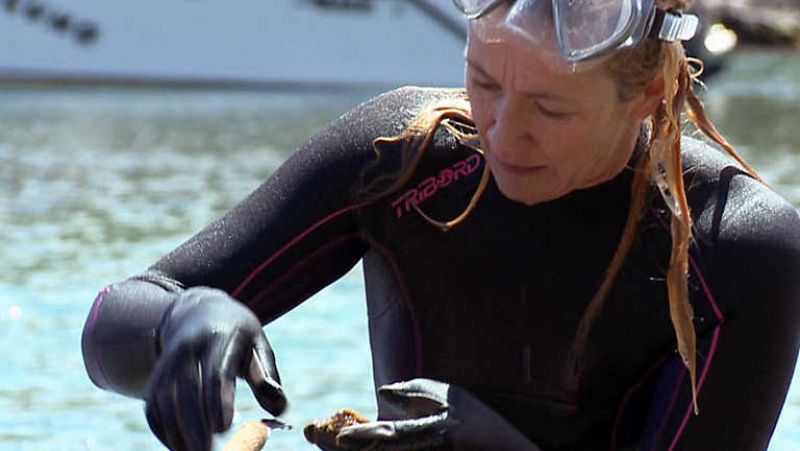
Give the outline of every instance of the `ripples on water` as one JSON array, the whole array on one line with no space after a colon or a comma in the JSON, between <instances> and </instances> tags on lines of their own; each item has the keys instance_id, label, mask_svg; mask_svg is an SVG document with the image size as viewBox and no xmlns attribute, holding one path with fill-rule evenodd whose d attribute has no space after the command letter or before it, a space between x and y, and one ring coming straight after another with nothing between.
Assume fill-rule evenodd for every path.
<instances>
[{"instance_id":1,"label":"ripples on water","mask_svg":"<svg viewBox=\"0 0 800 451\"><path fill-rule=\"evenodd\" d=\"M0 450L159 449L147 427L140 402L94 389L85 375L79 349L80 331L94 294L103 284L137 273L234 204L256 186L297 146L323 125L373 93L302 93L155 91L98 91L0 90L0 232L0 347L4 355L0 377ZM300 425L347 405L374 414L362 281L358 269L267 328L292 405L286 420L297 427L294 432L276 431L266 449L304 449ZM741 55L732 61L730 71L711 81L711 90L705 96L709 111L725 134L779 191L796 205L800 204L800 136L797 127L800 110L800 60L795 54L761 53ZM792 389L771 450L800 448L800 392ZM238 421L262 415L246 390L239 387Z\"/></svg>"},{"instance_id":2,"label":"ripples on water","mask_svg":"<svg viewBox=\"0 0 800 451\"><path fill-rule=\"evenodd\" d=\"M0 95L0 185L4 190L0 206L0 344L5 356L0 381L0 449L158 449L157 443L148 431L140 403L97 390L87 381L79 350L80 331L93 296L103 284L121 279L140 271L231 206L264 180L298 143L351 106L371 95L363 91L346 94L147 91L4 91ZM371 412L370 371L361 282L355 272L294 313L269 328L293 405L288 420L295 425L346 404ZM272 449L294 449L303 442L299 432L276 434ZM246 391L239 391L241 417L251 418L260 415Z\"/></svg>"}]
</instances>

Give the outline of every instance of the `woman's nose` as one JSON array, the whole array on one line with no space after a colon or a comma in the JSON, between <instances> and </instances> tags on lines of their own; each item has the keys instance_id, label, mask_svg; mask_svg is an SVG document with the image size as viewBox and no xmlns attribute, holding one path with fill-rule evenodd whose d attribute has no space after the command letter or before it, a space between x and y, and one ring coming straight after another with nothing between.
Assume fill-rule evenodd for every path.
<instances>
[{"instance_id":1,"label":"woman's nose","mask_svg":"<svg viewBox=\"0 0 800 451\"><path fill-rule=\"evenodd\" d=\"M534 125L529 114L524 107L523 103L512 93L508 93L499 98L495 105L493 119L487 133L487 138L489 142L490 150L496 154L513 155L530 150L533 139L532 134Z\"/></svg>"}]
</instances>

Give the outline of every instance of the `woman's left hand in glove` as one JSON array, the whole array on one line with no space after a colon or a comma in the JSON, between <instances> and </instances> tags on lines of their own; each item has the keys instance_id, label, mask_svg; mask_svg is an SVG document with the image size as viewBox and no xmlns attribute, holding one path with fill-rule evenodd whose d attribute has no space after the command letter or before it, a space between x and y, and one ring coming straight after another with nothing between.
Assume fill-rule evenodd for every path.
<instances>
[{"instance_id":1,"label":"woman's left hand in glove","mask_svg":"<svg viewBox=\"0 0 800 451\"><path fill-rule=\"evenodd\" d=\"M538 447L530 441L504 418L466 390L446 383L428 379L416 379L382 386L378 390L378 397L393 409L392 420L381 420L344 427L337 436L337 442L342 449L403 450L440 448L461 450L471 449L538 451Z\"/></svg>"}]
</instances>

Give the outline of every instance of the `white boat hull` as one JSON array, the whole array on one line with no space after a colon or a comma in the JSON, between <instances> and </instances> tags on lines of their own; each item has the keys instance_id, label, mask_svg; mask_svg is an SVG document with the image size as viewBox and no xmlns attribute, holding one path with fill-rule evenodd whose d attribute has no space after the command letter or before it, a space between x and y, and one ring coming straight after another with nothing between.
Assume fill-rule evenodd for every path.
<instances>
[{"instance_id":1,"label":"white boat hull","mask_svg":"<svg viewBox=\"0 0 800 451\"><path fill-rule=\"evenodd\" d=\"M336 0L141 0L134 2L99 0L51 0L35 2L45 9L36 20L28 16L31 0L20 0L13 11L0 4L0 79L53 78L120 81L204 82L329 85L406 84L461 85L463 76L464 27L448 0L348 0L353 7L329 5ZM81 23L96 24L98 33L93 43L82 44L75 38L76 28ZM59 32L53 22L56 13L68 16L70 25Z\"/></svg>"}]
</instances>

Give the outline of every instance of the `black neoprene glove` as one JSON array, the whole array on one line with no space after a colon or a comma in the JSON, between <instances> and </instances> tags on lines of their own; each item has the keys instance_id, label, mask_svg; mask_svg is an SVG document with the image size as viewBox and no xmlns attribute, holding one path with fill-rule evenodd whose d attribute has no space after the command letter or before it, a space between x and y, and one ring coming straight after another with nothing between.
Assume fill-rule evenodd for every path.
<instances>
[{"instance_id":1,"label":"black neoprene glove","mask_svg":"<svg viewBox=\"0 0 800 451\"><path fill-rule=\"evenodd\" d=\"M232 421L236 377L243 377L249 384L259 404L273 415L279 415L285 410L287 403L276 368L273 353L257 317L249 309L220 290L202 287L195 287L179 293L175 301L165 312L157 332L159 357L149 382L145 398L147 420L153 432L171 450L211 450L213 433L228 430Z\"/></svg>"},{"instance_id":2,"label":"black neoprene glove","mask_svg":"<svg viewBox=\"0 0 800 451\"><path fill-rule=\"evenodd\" d=\"M339 449L400 450L435 449L460 450L495 450L538 451L538 447L531 442L508 421L466 390L451 384L429 379L416 379L378 387L378 395L391 409L392 420L382 420L346 427L341 430L337 437ZM381 417L385 416L384 412L380 412Z\"/></svg>"}]
</instances>

